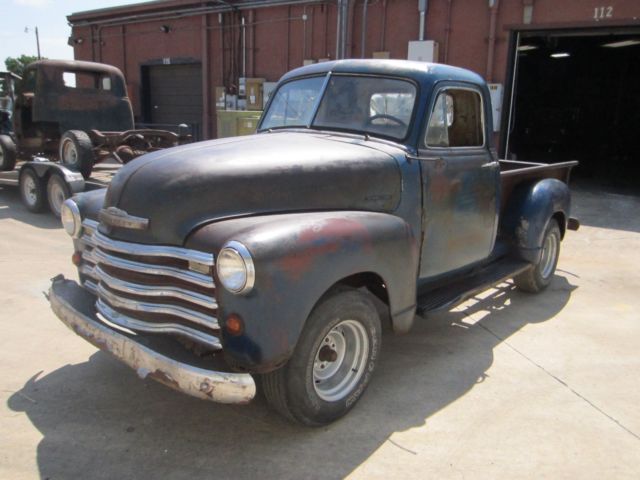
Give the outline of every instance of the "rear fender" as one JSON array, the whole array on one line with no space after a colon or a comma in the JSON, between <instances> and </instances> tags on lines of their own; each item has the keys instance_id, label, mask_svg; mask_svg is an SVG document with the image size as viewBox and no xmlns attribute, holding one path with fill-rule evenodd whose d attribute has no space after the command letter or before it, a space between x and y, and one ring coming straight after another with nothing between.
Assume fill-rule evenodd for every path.
<instances>
[{"instance_id":1,"label":"rear fender","mask_svg":"<svg viewBox=\"0 0 640 480\"><path fill-rule=\"evenodd\" d=\"M511 242L517 255L522 259L535 263L539 261L544 234L550 219L558 218L562 236L566 230L570 212L570 194L569 187L561 181L556 179L544 179L537 182L519 187L512 193L504 215L501 230L503 235Z\"/></svg>"},{"instance_id":2,"label":"rear fender","mask_svg":"<svg viewBox=\"0 0 640 480\"><path fill-rule=\"evenodd\" d=\"M227 241L234 240L243 243L252 255L255 267L255 286L245 295L235 295L227 291L216 278L219 322L222 328L228 315L232 313L240 315L244 321L244 333L236 337L227 336L223 329L222 340L226 358L230 364L254 372L269 371L284 363L292 353L306 320L314 306L327 290L344 278L363 272L372 272L382 278L386 287L391 315L396 330L407 331L413 320L415 309L418 251L415 239L409 225L400 218L389 214L341 211L331 212L261 216L228 220L207 225L194 232L185 243L187 248L217 252Z\"/></svg>"}]
</instances>

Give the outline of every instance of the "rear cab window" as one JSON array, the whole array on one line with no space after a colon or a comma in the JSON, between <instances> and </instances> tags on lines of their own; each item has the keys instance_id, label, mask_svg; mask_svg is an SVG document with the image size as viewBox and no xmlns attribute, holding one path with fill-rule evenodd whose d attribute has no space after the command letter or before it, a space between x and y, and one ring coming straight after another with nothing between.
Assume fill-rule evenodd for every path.
<instances>
[{"instance_id":1,"label":"rear cab window","mask_svg":"<svg viewBox=\"0 0 640 480\"><path fill-rule=\"evenodd\" d=\"M477 89L462 87L447 87L439 92L430 115L423 143L425 147L434 148L462 148L483 147L485 143L484 132L484 113L482 97Z\"/></svg>"}]
</instances>

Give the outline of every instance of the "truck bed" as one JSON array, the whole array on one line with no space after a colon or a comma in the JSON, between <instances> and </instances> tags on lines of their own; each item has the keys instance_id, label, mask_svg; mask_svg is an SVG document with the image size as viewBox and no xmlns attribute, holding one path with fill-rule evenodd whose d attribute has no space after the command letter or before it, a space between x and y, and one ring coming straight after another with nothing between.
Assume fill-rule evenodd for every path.
<instances>
[{"instance_id":1,"label":"truck bed","mask_svg":"<svg viewBox=\"0 0 640 480\"><path fill-rule=\"evenodd\" d=\"M551 164L499 159L500 166L501 186L501 209L505 207L512 192L517 186L525 182L529 182L549 178L554 178L568 184L570 179L570 173L572 168L578 165L578 161L571 161Z\"/></svg>"}]
</instances>

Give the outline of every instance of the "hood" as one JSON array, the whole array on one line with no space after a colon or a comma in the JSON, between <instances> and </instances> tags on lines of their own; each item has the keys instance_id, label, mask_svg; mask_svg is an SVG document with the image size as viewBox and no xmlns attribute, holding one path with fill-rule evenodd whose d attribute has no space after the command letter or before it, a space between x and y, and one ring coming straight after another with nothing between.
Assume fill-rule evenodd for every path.
<instances>
[{"instance_id":1,"label":"hood","mask_svg":"<svg viewBox=\"0 0 640 480\"><path fill-rule=\"evenodd\" d=\"M347 209L386 212L394 211L400 200L401 176L398 164L391 155L375 148L375 142L322 134L299 132L276 132L203 142L173 148L145 155L127 164L115 175L108 189L104 206L122 209L128 214L149 220L145 231L111 227L110 236L124 240L143 243L182 245L193 228L221 219L260 214Z\"/></svg>"}]
</instances>

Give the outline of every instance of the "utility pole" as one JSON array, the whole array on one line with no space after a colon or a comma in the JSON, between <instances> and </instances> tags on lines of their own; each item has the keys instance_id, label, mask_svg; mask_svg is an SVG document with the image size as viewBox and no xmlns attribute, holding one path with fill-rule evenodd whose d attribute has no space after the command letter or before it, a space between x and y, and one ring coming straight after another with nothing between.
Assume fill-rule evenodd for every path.
<instances>
[{"instance_id":1,"label":"utility pole","mask_svg":"<svg viewBox=\"0 0 640 480\"><path fill-rule=\"evenodd\" d=\"M39 61L41 58L40 46L39 39L38 27L36 25L35 29L35 33L37 46L37 55Z\"/></svg>"}]
</instances>

